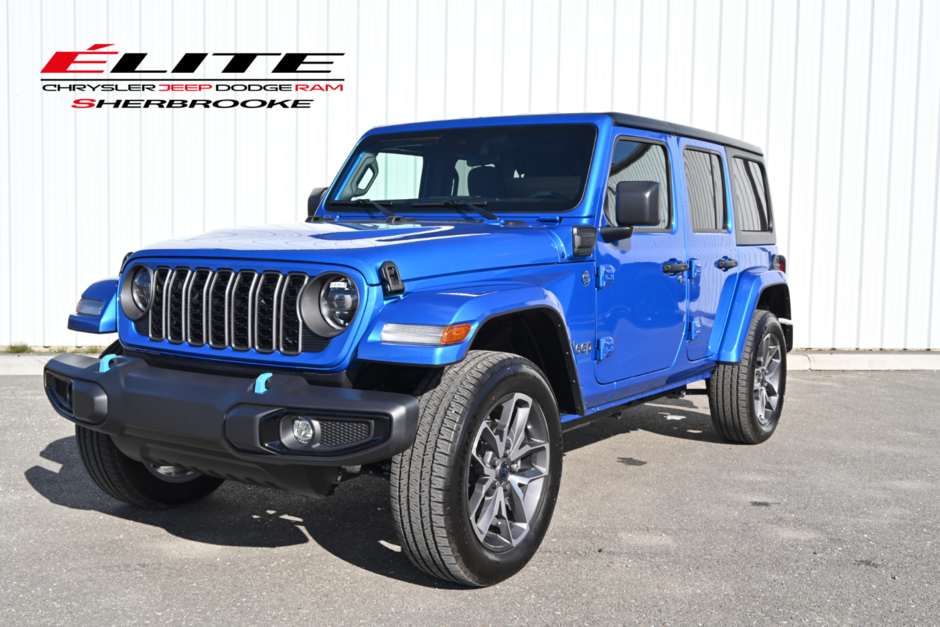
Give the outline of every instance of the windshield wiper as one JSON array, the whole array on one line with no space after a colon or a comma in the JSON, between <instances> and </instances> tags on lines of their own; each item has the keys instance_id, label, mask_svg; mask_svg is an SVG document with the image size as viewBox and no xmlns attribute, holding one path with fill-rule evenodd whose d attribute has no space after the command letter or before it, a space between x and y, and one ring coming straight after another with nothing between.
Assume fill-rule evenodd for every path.
<instances>
[{"instance_id":1,"label":"windshield wiper","mask_svg":"<svg viewBox=\"0 0 940 627\"><path fill-rule=\"evenodd\" d=\"M392 206L393 202L387 202L383 203L372 201L368 199L357 199L355 200L334 200L330 203L334 205L357 206L366 208L371 207L375 208L387 218L400 218L386 207Z\"/></svg>"},{"instance_id":2,"label":"windshield wiper","mask_svg":"<svg viewBox=\"0 0 940 627\"><path fill-rule=\"evenodd\" d=\"M482 208L488 205L487 201L482 201L478 204L474 204L461 200L456 199L450 200L427 202L413 202L411 206L416 208L423 207L467 207L488 220L495 221L499 220L498 216Z\"/></svg>"}]
</instances>

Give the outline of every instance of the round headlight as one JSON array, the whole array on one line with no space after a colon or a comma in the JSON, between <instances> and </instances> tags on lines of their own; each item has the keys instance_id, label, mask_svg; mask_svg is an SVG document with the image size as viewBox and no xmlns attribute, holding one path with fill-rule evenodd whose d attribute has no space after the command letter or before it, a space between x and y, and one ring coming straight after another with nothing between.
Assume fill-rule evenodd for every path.
<instances>
[{"instance_id":1,"label":"round headlight","mask_svg":"<svg viewBox=\"0 0 940 627\"><path fill-rule=\"evenodd\" d=\"M346 275L334 272L327 272L316 277L305 285L300 296L299 310L303 321L308 329L321 337L330 338L338 336L350 327L356 316L360 302L360 296L356 282Z\"/></svg>"},{"instance_id":2,"label":"round headlight","mask_svg":"<svg viewBox=\"0 0 940 627\"><path fill-rule=\"evenodd\" d=\"M139 320L145 316L149 310L152 301L153 291L153 270L141 264L130 267L124 274L120 286L120 296L119 300L122 311L127 318L133 321Z\"/></svg>"},{"instance_id":3,"label":"round headlight","mask_svg":"<svg viewBox=\"0 0 940 627\"><path fill-rule=\"evenodd\" d=\"M326 279L321 289L319 298L320 310L324 320L334 329L345 330L354 319L359 303L358 289L353 281L347 277L340 275L336 275Z\"/></svg>"},{"instance_id":4,"label":"round headlight","mask_svg":"<svg viewBox=\"0 0 940 627\"><path fill-rule=\"evenodd\" d=\"M133 280L132 287L132 295L134 302L142 311L146 311L149 306L152 296L152 275L148 268L140 268L137 272Z\"/></svg>"}]
</instances>

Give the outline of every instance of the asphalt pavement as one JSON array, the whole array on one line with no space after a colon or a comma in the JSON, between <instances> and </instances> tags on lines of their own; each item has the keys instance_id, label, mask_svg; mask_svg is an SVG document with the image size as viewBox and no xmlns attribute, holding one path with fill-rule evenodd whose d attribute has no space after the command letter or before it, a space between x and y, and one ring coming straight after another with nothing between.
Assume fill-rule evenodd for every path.
<instances>
[{"instance_id":1,"label":"asphalt pavement","mask_svg":"<svg viewBox=\"0 0 940 627\"><path fill-rule=\"evenodd\" d=\"M378 478L361 478L342 484L330 499L313 500L273 490L231 483L197 504L162 512L141 511L109 499L89 481L79 459L70 424L50 410L37 376L0 377L0 601L1 625L498 625L531 624L744 625L756 624L937 625L940 621L940 435L939 372L821 372L791 372L782 423L771 441L757 447L721 443L712 429L704 395L651 403L566 434L562 487L554 519L541 551L517 577L485 590L459 588L428 577L413 568L398 547L390 515L387 484Z\"/></svg>"}]
</instances>

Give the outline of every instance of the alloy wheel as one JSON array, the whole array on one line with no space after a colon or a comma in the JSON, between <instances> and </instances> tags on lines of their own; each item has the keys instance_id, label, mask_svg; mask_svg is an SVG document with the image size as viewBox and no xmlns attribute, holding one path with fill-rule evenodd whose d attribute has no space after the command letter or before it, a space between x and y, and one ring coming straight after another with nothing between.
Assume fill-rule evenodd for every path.
<instances>
[{"instance_id":1,"label":"alloy wheel","mask_svg":"<svg viewBox=\"0 0 940 627\"><path fill-rule=\"evenodd\" d=\"M171 483L185 483L196 479L202 476L201 473L176 466L170 465L145 464L145 467L155 476L164 481Z\"/></svg>"},{"instance_id":2,"label":"alloy wheel","mask_svg":"<svg viewBox=\"0 0 940 627\"><path fill-rule=\"evenodd\" d=\"M764 427L768 426L779 403L779 395L781 372L782 353L780 343L775 335L767 333L761 341L754 369L753 388L753 399L755 412L758 422Z\"/></svg>"},{"instance_id":3,"label":"alloy wheel","mask_svg":"<svg viewBox=\"0 0 940 627\"><path fill-rule=\"evenodd\" d=\"M513 393L500 398L490 410L474 436L467 481L468 511L471 525L478 539L491 551L501 552L518 545L528 533L541 504L547 483L550 459L548 426L544 414L539 406L530 396L520 393Z\"/></svg>"}]
</instances>

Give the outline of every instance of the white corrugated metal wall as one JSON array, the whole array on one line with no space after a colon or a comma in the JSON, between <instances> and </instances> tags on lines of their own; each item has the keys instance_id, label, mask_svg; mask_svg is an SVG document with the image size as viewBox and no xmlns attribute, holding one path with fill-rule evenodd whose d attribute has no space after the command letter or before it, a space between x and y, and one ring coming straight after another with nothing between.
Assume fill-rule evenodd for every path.
<instances>
[{"instance_id":1,"label":"white corrugated metal wall","mask_svg":"<svg viewBox=\"0 0 940 627\"><path fill-rule=\"evenodd\" d=\"M765 147L783 253L788 256L797 346L827 348L940 348L940 272L936 272L940 151L940 3L933 0L590 0L486 0L475 3L432 0L239 1L3 0L0 21L6 55L0 72L0 346L20 341L46 346L100 343L99 338L67 332L64 321L86 284L115 273L124 254L148 242L224 226L302 219L308 189L329 182L357 137L371 126L417 120L506 114L619 110L715 130ZM56 50L80 50L106 41L122 52L148 52L154 67L169 67L184 52L345 52L334 71L345 79L344 92L318 96L311 111L72 110L68 105L76 95L42 93L38 72Z\"/></svg>"}]
</instances>

